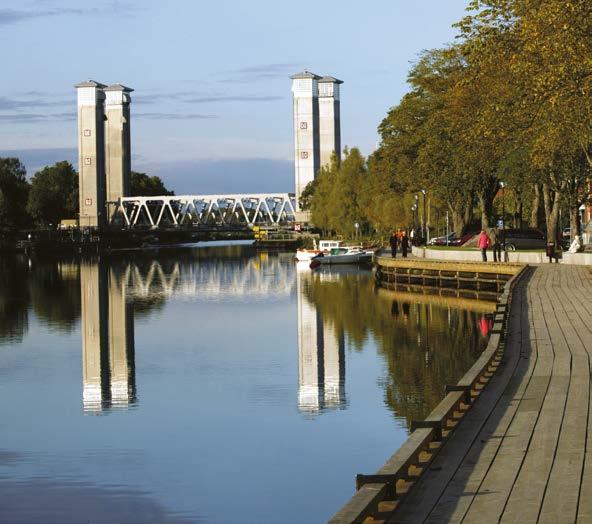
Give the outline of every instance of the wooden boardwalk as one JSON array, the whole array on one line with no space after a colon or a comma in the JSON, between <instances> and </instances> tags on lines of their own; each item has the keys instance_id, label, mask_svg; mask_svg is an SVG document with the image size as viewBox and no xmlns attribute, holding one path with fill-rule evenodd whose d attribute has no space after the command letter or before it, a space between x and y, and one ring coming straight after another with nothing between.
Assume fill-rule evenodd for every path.
<instances>
[{"instance_id":1,"label":"wooden boardwalk","mask_svg":"<svg viewBox=\"0 0 592 524\"><path fill-rule=\"evenodd\" d=\"M583 266L546 265L531 268L514 290L503 361L475 404L465 415L428 468L387 521L395 523L444 522L488 523L492 522L549 523L592 522L592 443L590 371L590 357L592 353L592 272Z\"/></svg>"}]
</instances>

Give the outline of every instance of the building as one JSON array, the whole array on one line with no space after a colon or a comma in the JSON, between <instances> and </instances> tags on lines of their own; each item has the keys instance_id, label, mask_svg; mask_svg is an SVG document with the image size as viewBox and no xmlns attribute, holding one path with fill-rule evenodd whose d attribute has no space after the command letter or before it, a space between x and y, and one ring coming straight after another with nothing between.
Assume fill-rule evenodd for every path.
<instances>
[{"instance_id":1,"label":"building","mask_svg":"<svg viewBox=\"0 0 592 524\"><path fill-rule=\"evenodd\" d=\"M318 80L319 98L319 116L320 166L329 165L333 154L337 152L338 160L341 149L340 106L339 87L342 81L330 76L325 76Z\"/></svg>"},{"instance_id":2,"label":"building","mask_svg":"<svg viewBox=\"0 0 592 524\"><path fill-rule=\"evenodd\" d=\"M130 120L130 93L134 90L120 84L114 84L104 89L105 97L105 126L104 130L105 142L105 164L106 196L107 208L110 220L117 208L115 204L121 197L129 196L129 188L131 167Z\"/></svg>"},{"instance_id":3,"label":"building","mask_svg":"<svg viewBox=\"0 0 592 524\"><path fill-rule=\"evenodd\" d=\"M116 208L112 203L129 194L129 182L131 166L130 117L131 89L120 84L114 84L108 87L104 84L91 80L77 84L78 134L79 186L79 226L84 227L101 227L107 224L109 218Z\"/></svg>"},{"instance_id":4,"label":"building","mask_svg":"<svg viewBox=\"0 0 592 524\"><path fill-rule=\"evenodd\" d=\"M81 227L99 227L105 224L105 190L104 103L105 94L103 90L106 86L93 80L89 80L76 85L77 91L78 149L79 175L79 223Z\"/></svg>"},{"instance_id":5,"label":"building","mask_svg":"<svg viewBox=\"0 0 592 524\"><path fill-rule=\"evenodd\" d=\"M297 211L301 211L299 204L300 196L307 185L316 178L320 167L329 164L334 151L339 155L341 148L340 125L340 107L339 86L344 82L330 76L322 77L306 70L290 77L292 81L293 105L293 119L295 158L295 188Z\"/></svg>"}]
</instances>

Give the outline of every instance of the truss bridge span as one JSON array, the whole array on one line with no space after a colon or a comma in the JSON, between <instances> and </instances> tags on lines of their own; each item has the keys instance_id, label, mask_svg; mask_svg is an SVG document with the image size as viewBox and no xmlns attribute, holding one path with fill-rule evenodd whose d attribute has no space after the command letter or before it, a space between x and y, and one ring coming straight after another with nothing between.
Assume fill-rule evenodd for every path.
<instances>
[{"instance_id":1,"label":"truss bridge span","mask_svg":"<svg viewBox=\"0 0 592 524\"><path fill-rule=\"evenodd\" d=\"M124 197L107 204L109 208L110 225L131 228L191 227L210 226L238 226L249 227L255 225L287 225L295 222L295 204L294 195L289 193L266 193L264 194L234 194Z\"/></svg>"}]
</instances>

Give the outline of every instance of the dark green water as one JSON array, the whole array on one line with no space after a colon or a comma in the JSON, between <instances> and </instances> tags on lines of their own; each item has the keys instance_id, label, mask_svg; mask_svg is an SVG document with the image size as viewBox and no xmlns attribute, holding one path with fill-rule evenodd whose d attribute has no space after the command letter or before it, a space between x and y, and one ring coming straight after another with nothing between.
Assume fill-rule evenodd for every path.
<instances>
[{"instance_id":1,"label":"dark green water","mask_svg":"<svg viewBox=\"0 0 592 524\"><path fill-rule=\"evenodd\" d=\"M409 420L424 417L443 395L444 385L455 382L470 366L486 343L483 314L418 303L375 290L371 272L350 268L312 273L307 267L296 266L291 253L258 252L247 246L224 246L130 254L98 260L45 260L23 257L0 257L0 522L323 522L352 494L356 472L373 473L407 437Z\"/></svg>"}]
</instances>

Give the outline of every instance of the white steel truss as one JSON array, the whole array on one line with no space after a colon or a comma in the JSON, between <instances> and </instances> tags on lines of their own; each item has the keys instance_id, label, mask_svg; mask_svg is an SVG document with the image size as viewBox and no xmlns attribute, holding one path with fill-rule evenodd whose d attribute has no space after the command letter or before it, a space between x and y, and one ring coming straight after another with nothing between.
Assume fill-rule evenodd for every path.
<instances>
[{"instance_id":1,"label":"white steel truss","mask_svg":"<svg viewBox=\"0 0 592 524\"><path fill-rule=\"evenodd\" d=\"M293 194L284 193L266 194L191 195L169 196L125 197L108 204L115 207L115 212L109 214L112 225L119 224L132 228L137 227L149 227L154 228L176 226L196 226L205 225L228 226L242 225L251 226L256 224L275 225L290 223L295 220L295 202Z\"/></svg>"}]
</instances>

